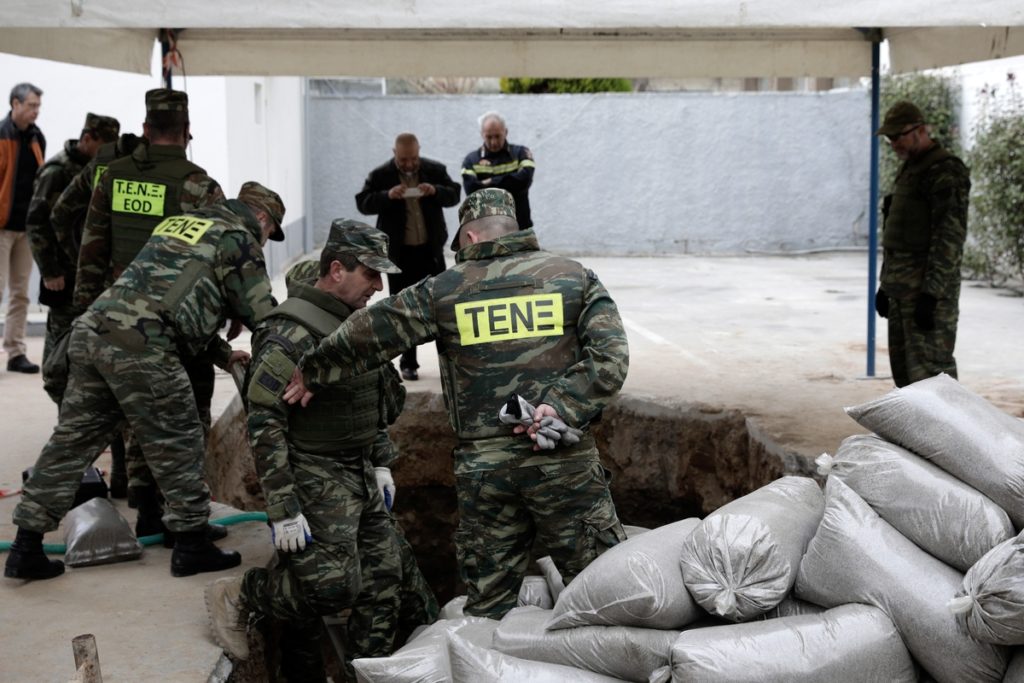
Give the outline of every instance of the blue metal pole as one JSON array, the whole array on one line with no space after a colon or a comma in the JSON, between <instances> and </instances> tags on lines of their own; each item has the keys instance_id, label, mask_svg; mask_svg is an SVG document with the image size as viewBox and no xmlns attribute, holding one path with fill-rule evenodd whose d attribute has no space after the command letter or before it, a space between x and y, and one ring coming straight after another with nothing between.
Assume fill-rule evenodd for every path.
<instances>
[{"instance_id":1,"label":"blue metal pole","mask_svg":"<svg viewBox=\"0 0 1024 683\"><path fill-rule=\"evenodd\" d=\"M880 42L877 38L872 41L872 62L871 123L870 184L869 209L869 241L868 258L867 361L866 376L875 377L876 314L875 295L877 285L878 213L879 163L879 138L874 135L880 124Z\"/></svg>"}]
</instances>

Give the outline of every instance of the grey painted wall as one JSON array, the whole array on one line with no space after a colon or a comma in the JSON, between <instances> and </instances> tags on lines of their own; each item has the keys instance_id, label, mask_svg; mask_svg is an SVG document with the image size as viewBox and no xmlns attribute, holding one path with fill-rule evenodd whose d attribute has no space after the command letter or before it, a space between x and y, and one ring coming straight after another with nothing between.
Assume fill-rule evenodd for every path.
<instances>
[{"instance_id":1,"label":"grey painted wall","mask_svg":"<svg viewBox=\"0 0 1024 683\"><path fill-rule=\"evenodd\" d=\"M477 117L486 110L497 109L508 119L510 141L531 147L538 165L530 196L535 226L543 248L571 254L743 253L749 251L784 251L866 244L869 173L870 105L866 90L819 93L648 93L518 96L416 96L313 98L309 103L312 215L316 243L322 243L332 218L359 217L353 200L370 169L390 159L395 135L408 129L421 140L421 155L444 162L457 182L463 156L480 143ZM458 226L455 209L448 211L449 232Z\"/></svg>"}]
</instances>

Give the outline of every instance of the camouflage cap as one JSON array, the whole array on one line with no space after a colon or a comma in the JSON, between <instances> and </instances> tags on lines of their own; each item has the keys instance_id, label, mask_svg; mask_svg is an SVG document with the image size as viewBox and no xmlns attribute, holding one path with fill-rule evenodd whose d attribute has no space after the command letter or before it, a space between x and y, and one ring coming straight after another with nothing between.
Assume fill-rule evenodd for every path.
<instances>
[{"instance_id":1,"label":"camouflage cap","mask_svg":"<svg viewBox=\"0 0 1024 683\"><path fill-rule=\"evenodd\" d=\"M90 112L86 116L84 130L91 132L92 134L106 142L112 142L117 139L120 129L119 121L115 118L107 116L98 115Z\"/></svg>"},{"instance_id":2,"label":"camouflage cap","mask_svg":"<svg viewBox=\"0 0 1024 683\"><path fill-rule=\"evenodd\" d=\"M270 235L270 239L276 241L284 241L284 234L282 228L282 223L285 212L285 208L281 197L275 192L255 181L247 181L241 187L237 196L238 200L266 211L276 225L274 232Z\"/></svg>"},{"instance_id":3,"label":"camouflage cap","mask_svg":"<svg viewBox=\"0 0 1024 683\"><path fill-rule=\"evenodd\" d=\"M158 112L178 112L188 115L188 96L186 92L163 88L148 90L145 96L147 114Z\"/></svg>"},{"instance_id":4,"label":"camouflage cap","mask_svg":"<svg viewBox=\"0 0 1024 683\"><path fill-rule=\"evenodd\" d=\"M332 222L325 248L335 251L354 255L364 266L378 272L393 274L401 273L401 269L388 259L388 237L384 232L359 221L338 218Z\"/></svg>"},{"instance_id":5,"label":"camouflage cap","mask_svg":"<svg viewBox=\"0 0 1024 683\"><path fill-rule=\"evenodd\" d=\"M451 244L451 251L459 251L458 243L461 227L470 222L486 216L502 215L516 218L515 202L513 196L508 191L498 188L486 188L475 191L464 200L459 209L459 222L460 228L456 231Z\"/></svg>"},{"instance_id":6,"label":"camouflage cap","mask_svg":"<svg viewBox=\"0 0 1024 683\"><path fill-rule=\"evenodd\" d=\"M898 135L908 125L925 123L924 115L918 107L909 101L898 101L887 110L882 126L876 131L875 135Z\"/></svg>"}]
</instances>

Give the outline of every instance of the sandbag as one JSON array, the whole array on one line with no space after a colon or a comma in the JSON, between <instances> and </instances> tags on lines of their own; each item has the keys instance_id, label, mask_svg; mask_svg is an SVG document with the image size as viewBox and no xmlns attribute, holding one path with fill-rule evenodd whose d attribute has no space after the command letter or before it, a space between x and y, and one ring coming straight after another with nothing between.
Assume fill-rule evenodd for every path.
<instances>
[{"instance_id":1,"label":"sandbag","mask_svg":"<svg viewBox=\"0 0 1024 683\"><path fill-rule=\"evenodd\" d=\"M517 599L517 606L535 606L545 609L551 609L553 605L553 601L545 577L541 576L528 575L524 577Z\"/></svg>"},{"instance_id":2,"label":"sandbag","mask_svg":"<svg viewBox=\"0 0 1024 683\"><path fill-rule=\"evenodd\" d=\"M850 604L819 613L692 630L682 633L672 646L671 661L673 681L753 681L769 683L836 681L873 683L877 681L917 683L917 675L913 662L896 628L885 613L875 607Z\"/></svg>"},{"instance_id":3,"label":"sandbag","mask_svg":"<svg viewBox=\"0 0 1024 683\"><path fill-rule=\"evenodd\" d=\"M557 601L565 586L563 579L559 570L550 556L545 556L538 559L536 562L548 585L549 591L553 601Z\"/></svg>"},{"instance_id":4,"label":"sandbag","mask_svg":"<svg viewBox=\"0 0 1024 683\"><path fill-rule=\"evenodd\" d=\"M107 498L93 498L69 510L64 519L64 532L66 551L64 561L68 566L75 567L111 563L136 559L142 555L143 549L129 524L120 514Z\"/></svg>"},{"instance_id":5,"label":"sandbag","mask_svg":"<svg viewBox=\"0 0 1024 683\"><path fill-rule=\"evenodd\" d=\"M547 625L547 629L561 629L584 625L612 625L664 629L679 628L696 620L703 614L686 590L679 567L679 555L684 542L701 521L691 518L663 526L626 540L604 552L573 579L560 594Z\"/></svg>"},{"instance_id":6,"label":"sandbag","mask_svg":"<svg viewBox=\"0 0 1024 683\"><path fill-rule=\"evenodd\" d=\"M1004 509L1017 529L1024 527L1024 422L1004 413L981 397L969 391L948 375L942 374L893 391L882 397L858 406L846 408L846 413L863 426L886 440L909 449L983 493Z\"/></svg>"},{"instance_id":7,"label":"sandbag","mask_svg":"<svg viewBox=\"0 0 1024 683\"><path fill-rule=\"evenodd\" d=\"M844 440L834 458L819 457L819 473L839 478L858 494L879 516L928 553L960 571L966 571L993 547L1014 535L1013 527L1007 514L986 496L918 455L873 435L855 435Z\"/></svg>"},{"instance_id":8,"label":"sandbag","mask_svg":"<svg viewBox=\"0 0 1024 683\"><path fill-rule=\"evenodd\" d=\"M464 613L464 609L467 599L467 595L461 595L453 598L446 603L440 610L438 616L438 621L456 619L466 616Z\"/></svg>"},{"instance_id":9,"label":"sandbag","mask_svg":"<svg viewBox=\"0 0 1024 683\"><path fill-rule=\"evenodd\" d=\"M938 683L1000 681L1007 664L1007 649L972 639L958 629L946 606L960 588L963 575L919 548L881 518L854 492L839 479L830 476L826 486L826 505L823 519L800 565L795 591L797 597L828 607L849 603L871 604L881 609L892 619L912 655Z\"/></svg>"},{"instance_id":10,"label":"sandbag","mask_svg":"<svg viewBox=\"0 0 1024 683\"><path fill-rule=\"evenodd\" d=\"M607 676L563 665L528 660L500 653L494 650L479 647L454 634L448 634L448 650L453 680L468 683L522 683L526 681L533 683L621 683L622 679Z\"/></svg>"},{"instance_id":11,"label":"sandbag","mask_svg":"<svg viewBox=\"0 0 1024 683\"><path fill-rule=\"evenodd\" d=\"M824 505L823 495L817 483L810 478L789 476L781 478L716 510L699 525L684 543L680 559L683 579L691 595L706 611L732 621L744 621L752 619L776 606L791 590L802 555L820 520Z\"/></svg>"},{"instance_id":12,"label":"sandbag","mask_svg":"<svg viewBox=\"0 0 1024 683\"><path fill-rule=\"evenodd\" d=\"M446 637L448 633L455 633L471 643L483 647L488 647L498 622L484 617L463 617L458 619L437 621L412 640L389 657L353 659L353 663L358 683L450 683L452 679Z\"/></svg>"},{"instance_id":13,"label":"sandbag","mask_svg":"<svg viewBox=\"0 0 1024 683\"><path fill-rule=\"evenodd\" d=\"M1004 683L1024 683L1024 648L1015 648L1014 652L1006 673L1003 679Z\"/></svg>"},{"instance_id":14,"label":"sandbag","mask_svg":"<svg viewBox=\"0 0 1024 683\"><path fill-rule=\"evenodd\" d=\"M971 635L979 640L1000 645L1024 645L1024 531L1021 534L998 545L978 561L965 575L960 596L951 602L951 607Z\"/></svg>"},{"instance_id":15,"label":"sandbag","mask_svg":"<svg viewBox=\"0 0 1024 683\"><path fill-rule=\"evenodd\" d=\"M655 669L668 664L671 645L678 636L679 631L616 626L582 626L569 629L545 631L545 624L552 612L534 607L517 607L510 611L501 621L493 636L492 649L521 658L565 665L631 681L645 682Z\"/></svg>"}]
</instances>

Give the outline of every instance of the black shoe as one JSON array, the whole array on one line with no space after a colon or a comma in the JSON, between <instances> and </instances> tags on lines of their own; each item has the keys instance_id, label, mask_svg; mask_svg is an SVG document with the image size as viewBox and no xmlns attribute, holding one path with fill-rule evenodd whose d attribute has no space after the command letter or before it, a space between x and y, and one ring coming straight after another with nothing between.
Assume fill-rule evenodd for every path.
<instances>
[{"instance_id":1,"label":"black shoe","mask_svg":"<svg viewBox=\"0 0 1024 683\"><path fill-rule=\"evenodd\" d=\"M175 533L176 543L171 559L171 572L174 577L182 577L189 576L203 572L215 572L239 566L242 557L235 551L222 551L207 538L207 530L203 530Z\"/></svg>"},{"instance_id":2,"label":"black shoe","mask_svg":"<svg viewBox=\"0 0 1024 683\"><path fill-rule=\"evenodd\" d=\"M401 375L404 380L410 381L414 381L418 380L418 374L417 369L404 367L400 369Z\"/></svg>"},{"instance_id":3,"label":"black shoe","mask_svg":"<svg viewBox=\"0 0 1024 683\"><path fill-rule=\"evenodd\" d=\"M162 520L164 510L158 488L154 485L132 488L138 507L138 514L135 529L136 537L140 538L146 536L158 534L166 534L167 530Z\"/></svg>"},{"instance_id":4,"label":"black shoe","mask_svg":"<svg viewBox=\"0 0 1024 683\"><path fill-rule=\"evenodd\" d=\"M109 493L111 498L118 499L125 499L128 495L128 481L127 474L122 472L112 471L110 477L110 482Z\"/></svg>"},{"instance_id":5,"label":"black shoe","mask_svg":"<svg viewBox=\"0 0 1024 683\"><path fill-rule=\"evenodd\" d=\"M30 362L24 354L11 357L7 363L7 371L12 372L18 372L28 374L34 374L40 371L39 365Z\"/></svg>"},{"instance_id":6,"label":"black shoe","mask_svg":"<svg viewBox=\"0 0 1024 683\"><path fill-rule=\"evenodd\" d=\"M222 525L208 523L206 526L206 538L212 542L222 540L227 537L228 533L227 527ZM166 548L174 548L176 543L175 532L168 530L164 532L163 545Z\"/></svg>"},{"instance_id":7,"label":"black shoe","mask_svg":"<svg viewBox=\"0 0 1024 683\"><path fill-rule=\"evenodd\" d=\"M55 560L49 560L43 551L42 544L43 534L18 528L15 540L12 544L5 565L4 576L9 578L35 580L43 580L53 578L63 574L65 569L63 562Z\"/></svg>"}]
</instances>

